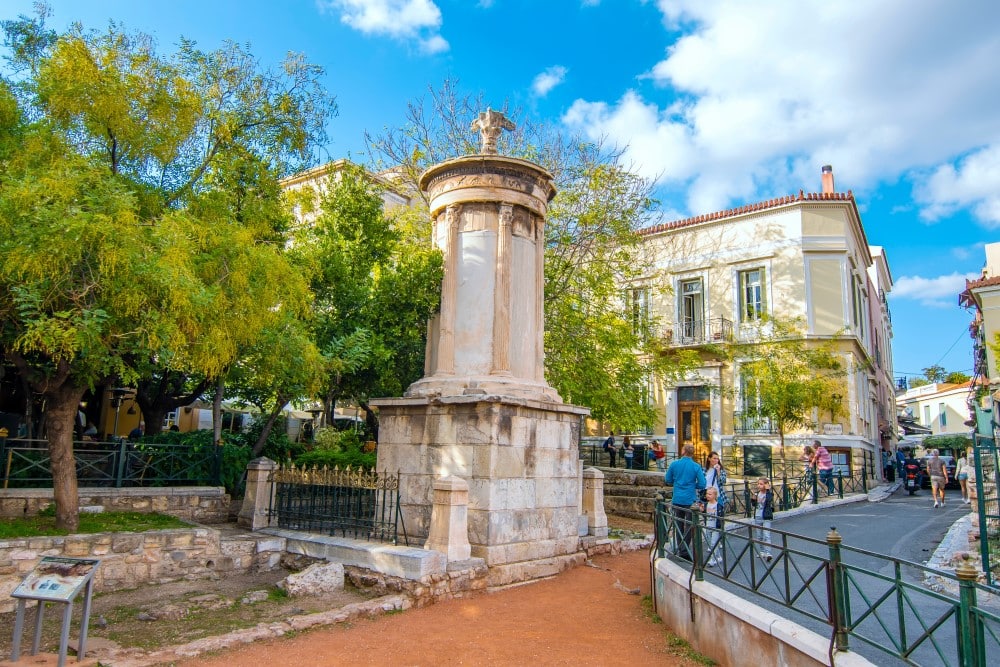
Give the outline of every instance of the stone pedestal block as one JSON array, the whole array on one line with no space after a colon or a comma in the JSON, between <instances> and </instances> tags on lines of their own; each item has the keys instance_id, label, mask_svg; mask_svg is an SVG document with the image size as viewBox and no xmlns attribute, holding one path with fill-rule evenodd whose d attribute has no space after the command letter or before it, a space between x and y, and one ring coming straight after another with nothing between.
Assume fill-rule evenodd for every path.
<instances>
[{"instance_id":1,"label":"stone pedestal block","mask_svg":"<svg viewBox=\"0 0 1000 667\"><path fill-rule=\"evenodd\" d=\"M469 485L459 477L451 476L433 481L433 507L428 538L424 548L444 553L450 561L461 561L471 558L471 549L468 537L468 529L467 512L469 496Z\"/></svg>"},{"instance_id":2,"label":"stone pedestal block","mask_svg":"<svg viewBox=\"0 0 1000 667\"><path fill-rule=\"evenodd\" d=\"M468 482L468 532L472 556L483 558L490 567L500 564L551 558L578 551L578 518L580 514L580 469L578 447L580 417L588 411L577 406L508 397L455 396L434 398L381 399L374 401L380 412L379 470L400 475L400 505L408 535L430 537L435 480L454 475Z\"/></svg>"},{"instance_id":3,"label":"stone pedestal block","mask_svg":"<svg viewBox=\"0 0 1000 667\"><path fill-rule=\"evenodd\" d=\"M588 534L597 537L606 537L608 533L608 522L604 507L604 475L600 470L591 467L583 470L583 483L582 496L583 512L587 519Z\"/></svg>"},{"instance_id":4,"label":"stone pedestal block","mask_svg":"<svg viewBox=\"0 0 1000 667\"><path fill-rule=\"evenodd\" d=\"M269 527L271 522L271 517L269 512L273 498L274 486L270 479L272 474L278 467L277 463L265 457L260 457L249 462L247 469L247 480L244 500L238 518L238 525L249 528L254 531Z\"/></svg>"}]
</instances>

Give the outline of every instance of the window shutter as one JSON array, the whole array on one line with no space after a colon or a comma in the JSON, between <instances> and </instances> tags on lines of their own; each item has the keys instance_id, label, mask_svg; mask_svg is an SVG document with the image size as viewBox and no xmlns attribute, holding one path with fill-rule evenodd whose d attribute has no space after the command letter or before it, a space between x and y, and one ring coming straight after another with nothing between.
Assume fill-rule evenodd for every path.
<instances>
[{"instance_id":1,"label":"window shutter","mask_svg":"<svg viewBox=\"0 0 1000 667\"><path fill-rule=\"evenodd\" d=\"M761 311L758 315L758 319L761 319L768 312L767 301L766 275L766 271L765 267L760 267L760 279L761 301Z\"/></svg>"}]
</instances>

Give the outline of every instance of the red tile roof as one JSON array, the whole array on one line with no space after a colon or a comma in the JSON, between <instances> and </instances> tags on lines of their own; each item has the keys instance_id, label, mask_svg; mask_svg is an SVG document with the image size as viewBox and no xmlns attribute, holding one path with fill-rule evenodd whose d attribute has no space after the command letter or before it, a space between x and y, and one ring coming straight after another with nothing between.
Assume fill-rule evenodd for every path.
<instances>
[{"instance_id":1,"label":"red tile roof","mask_svg":"<svg viewBox=\"0 0 1000 667\"><path fill-rule=\"evenodd\" d=\"M760 202L744 205L739 207L665 223L655 225L639 230L639 235L649 235L680 228L705 222L713 221L801 202L808 201L846 201L856 205L853 193L850 189L847 193L804 193L801 189L797 195L789 195Z\"/></svg>"}]
</instances>

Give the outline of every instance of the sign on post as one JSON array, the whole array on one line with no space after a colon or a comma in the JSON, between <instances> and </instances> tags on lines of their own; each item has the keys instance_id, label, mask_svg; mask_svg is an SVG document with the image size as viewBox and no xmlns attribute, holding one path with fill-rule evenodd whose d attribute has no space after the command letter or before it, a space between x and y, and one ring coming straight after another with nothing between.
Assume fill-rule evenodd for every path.
<instances>
[{"instance_id":1,"label":"sign on post","mask_svg":"<svg viewBox=\"0 0 1000 667\"><path fill-rule=\"evenodd\" d=\"M20 645L27 600L37 600L38 606L31 655L37 654L40 644L44 609L47 603L59 603L64 605L58 663L59 667L63 667L66 658L73 602L81 590L85 589L83 612L77 656L78 661L84 657L88 627L94 575L100 563L98 559L86 559L48 556L42 558L36 566L10 595L18 599L13 639L11 660L15 662L20 659Z\"/></svg>"}]
</instances>

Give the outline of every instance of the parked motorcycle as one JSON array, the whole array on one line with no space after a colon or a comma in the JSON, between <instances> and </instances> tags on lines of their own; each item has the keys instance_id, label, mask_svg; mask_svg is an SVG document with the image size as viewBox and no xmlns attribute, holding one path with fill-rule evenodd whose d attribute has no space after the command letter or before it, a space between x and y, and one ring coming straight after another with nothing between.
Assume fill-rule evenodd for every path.
<instances>
[{"instance_id":1,"label":"parked motorcycle","mask_svg":"<svg viewBox=\"0 0 1000 667\"><path fill-rule=\"evenodd\" d=\"M904 486L908 493L912 495L921 488L921 479L922 475L919 464L915 461L907 461L904 466Z\"/></svg>"}]
</instances>

